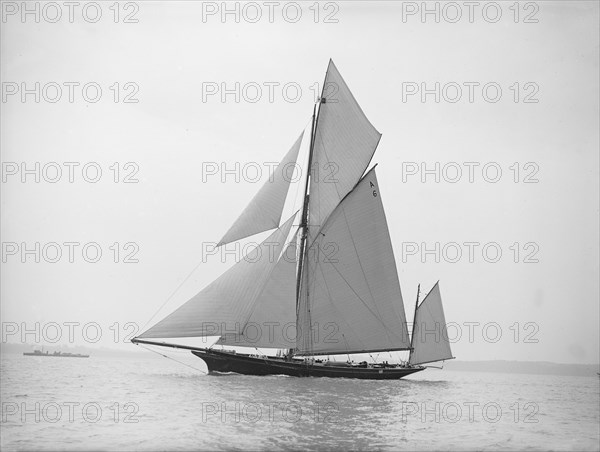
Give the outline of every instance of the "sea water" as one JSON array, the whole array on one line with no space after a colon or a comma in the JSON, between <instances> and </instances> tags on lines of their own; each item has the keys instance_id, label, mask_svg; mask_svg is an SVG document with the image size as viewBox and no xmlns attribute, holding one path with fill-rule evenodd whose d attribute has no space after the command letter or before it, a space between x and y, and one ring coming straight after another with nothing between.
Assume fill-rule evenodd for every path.
<instances>
[{"instance_id":1,"label":"sea water","mask_svg":"<svg viewBox=\"0 0 600 452\"><path fill-rule=\"evenodd\" d=\"M275 376L259 377L230 374L218 376L203 374L203 362L192 356L191 367L155 355L133 354L131 358L51 358L4 354L1 360L1 387L2 413L0 443L2 450L362 450L598 450L600 438L600 381L597 376L581 377L452 371L429 369L401 380L383 381Z\"/></svg>"}]
</instances>

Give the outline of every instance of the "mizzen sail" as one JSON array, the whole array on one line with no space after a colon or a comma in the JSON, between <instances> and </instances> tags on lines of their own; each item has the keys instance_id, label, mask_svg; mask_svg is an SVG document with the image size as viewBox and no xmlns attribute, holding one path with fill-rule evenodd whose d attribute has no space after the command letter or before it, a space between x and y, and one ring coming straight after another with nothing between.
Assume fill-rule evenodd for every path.
<instances>
[{"instance_id":1,"label":"mizzen sail","mask_svg":"<svg viewBox=\"0 0 600 452\"><path fill-rule=\"evenodd\" d=\"M291 218L254 249L223 274L195 296L161 321L140 335L141 338L161 338L184 337L219 336L229 333L241 334L246 323L250 317L256 301L263 291L279 261L279 257L285 245L296 213Z\"/></svg>"},{"instance_id":2,"label":"mizzen sail","mask_svg":"<svg viewBox=\"0 0 600 452\"><path fill-rule=\"evenodd\" d=\"M218 244L220 246L262 232L278 227L280 222L287 195L304 133L304 131L278 165L272 177L265 183L226 233Z\"/></svg>"},{"instance_id":3,"label":"mizzen sail","mask_svg":"<svg viewBox=\"0 0 600 452\"><path fill-rule=\"evenodd\" d=\"M410 348L403 303L393 251L375 170L371 169L354 189L333 211L308 248L305 264L299 309L297 353L306 355L319 354L354 353L387 350L406 350ZM315 326L318 321L318 330L308 339L309 324Z\"/></svg>"},{"instance_id":4,"label":"mizzen sail","mask_svg":"<svg viewBox=\"0 0 600 452\"><path fill-rule=\"evenodd\" d=\"M416 309L415 322L413 326L412 349L409 359L409 364L415 365L444 360L453 358L450 346L439 286L438 282L436 284L421 303Z\"/></svg>"}]
</instances>

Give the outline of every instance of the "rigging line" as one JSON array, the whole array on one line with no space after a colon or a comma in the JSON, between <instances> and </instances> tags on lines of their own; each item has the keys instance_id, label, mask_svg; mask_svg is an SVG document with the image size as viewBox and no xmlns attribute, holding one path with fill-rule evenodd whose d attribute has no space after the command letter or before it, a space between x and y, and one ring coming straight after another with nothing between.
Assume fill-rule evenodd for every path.
<instances>
[{"instance_id":1,"label":"rigging line","mask_svg":"<svg viewBox=\"0 0 600 452\"><path fill-rule=\"evenodd\" d=\"M349 362L350 360L350 354L348 352L350 348L349 345L348 341L346 339L344 334L342 332L342 336L346 345L346 350Z\"/></svg>"},{"instance_id":2,"label":"rigging line","mask_svg":"<svg viewBox=\"0 0 600 452\"><path fill-rule=\"evenodd\" d=\"M178 363L191 368L200 372L206 375L209 373L181 361L179 361L172 357L170 357L166 355L155 350L151 349L147 347L142 344L135 344L143 348L159 355L168 359L170 359Z\"/></svg>"},{"instance_id":3,"label":"rigging line","mask_svg":"<svg viewBox=\"0 0 600 452\"><path fill-rule=\"evenodd\" d=\"M310 249L308 248L306 243L305 253L300 284L300 296L297 308L297 312L302 315L303 324L302 331L308 331L308 334L303 334L302 339L305 352L312 353L314 350L314 343L312 333L313 321L312 323L311 300L310 293L315 294L315 288L316 280L314 277L316 270L316 264L312 266L309 253ZM296 319L300 319L298 315Z\"/></svg>"},{"instance_id":4,"label":"rigging line","mask_svg":"<svg viewBox=\"0 0 600 452\"><path fill-rule=\"evenodd\" d=\"M173 297L178 291L187 281L203 262L204 259L201 259L200 261L177 287L161 305L155 312L152 316L144 325L141 329L143 332L148 325L156 316L160 310L164 308L164 307Z\"/></svg>"},{"instance_id":5,"label":"rigging line","mask_svg":"<svg viewBox=\"0 0 600 452\"><path fill-rule=\"evenodd\" d=\"M303 178L301 177L293 184L296 186L293 203L292 208L295 209L298 201L298 198L302 184L302 182L301 184ZM308 127L312 122L312 115L311 117L306 124L304 129L303 130L303 140L301 141L304 141L304 137L306 136L305 132ZM308 159L308 155L310 152L310 146L307 153L306 151L306 156L303 157L304 161ZM296 164L300 159L296 158ZM303 171L301 166L300 170ZM302 174L302 172L301 172L300 177Z\"/></svg>"},{"instance_id":6,"label":"rigging line","mask_svg":"<svg viewBox=\"0 0 600 452\"><path fill-rule=\"evenodd\" d=\"M318 104L318 109L316 119L313 112L313 129L311 129L311 146L309 150L309 153L307 169L307 181L308 183L306 192L309 196L308 209L308 213L305 224L306 243L305 251L309 249L308 244L308 239L310 236L310 219L311 197L313 201L319 201L317 193L312 193L311 186L313 185L312 168L314 166L313 161L315 154L315 148L320 137L319 120L321 116L321 110L323 106L323 96L325 92L325 87L327 83L327 79L329 72L329 65L325 75L320 97L319 95L315 108ZM315 190L318 191L318 185L319 173L318 171L319 161L317 156L317 182L314 186ZM314 205L320 214L320 203L319 206Z\"/></svg>"},{"instance_id":7,"label":"rigging line","mask_svg":"<svg viewBox=\"0 0 600 452\"><path fill-rule=\"evenodd\" d=\"M319 228L324 224L323 218L321 218L321 208L320 197L318 196L319 188L319 182L321 177L320 170L320 163L319 156L317 156L317 180L314 184L315 192L314 194L309 191L309 209L311 204L315 207L321 221L321 224L316 226ZM313 151L313 160L314 158L314 150L317 146L317 139L321 144L320 148L327 159L329 161L322 139L321 135L319 132L320 128L316 127L315 128ZM309 211L309 225L310 223L310 209ZM308 168L308 171L312 171L312 168ZM313 185L312 177L310 185Z\"/></svg>"},{"instance_id":8,"label":"rigging line","mask_svg":"<svg viewBox=\"0 0 600 452\"><path fill-rule=\"evenodd\" d=\"M306 329L306 333L304 336L305 348L311 355L314 351L314 343L312 335L312 326L313 324L312 319L312 315L309 297L307 293L307 299L306 297L307 302L305 303L306 315L306 320L308 323L308 328ZM308 285L308 288L311 282L307 281ZM307 277L308 279L308 274Z\"/></svg>"}]
</instances>

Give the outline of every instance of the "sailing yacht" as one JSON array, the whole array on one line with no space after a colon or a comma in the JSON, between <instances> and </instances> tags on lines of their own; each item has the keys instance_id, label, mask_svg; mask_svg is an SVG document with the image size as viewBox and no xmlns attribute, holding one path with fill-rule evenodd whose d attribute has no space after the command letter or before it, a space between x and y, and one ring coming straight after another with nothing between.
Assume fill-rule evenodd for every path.
<instances>
[{"instance_id":1,"label":"sailing yacht","mask_svg":"<svg viewBox=\"0 0 600 452\"><path fill-rule=\"evenodd\" d=\"M313 109L309 139L304 140L304 131L282 159L271 179L265 183L219 242L219 247L265 231L274 230L265 240L218 278L176 310L131 341L135 343L188 350L206 363L209 373L231 372L250 375L277 375L374 379L397 379L425 369L424 364L453 358L448 338L439 285L435 284L420 303L418 292L410 338L398 275L375 166L367 171L381 136L364 114L335 65L330 59L321 95ZM303 141L310 142L304 174L302 207L288 219L281 221L291 181L286 169L297 163ZM353 363L349 355L409 350L409 361L393 364L385 362ZM181 339L217 336L217 341L208 348L181 344ZM275 356L252 352L261 348L277 352ZM345 363L324 357L349 356Z\"/></svg>"}]
</instances>

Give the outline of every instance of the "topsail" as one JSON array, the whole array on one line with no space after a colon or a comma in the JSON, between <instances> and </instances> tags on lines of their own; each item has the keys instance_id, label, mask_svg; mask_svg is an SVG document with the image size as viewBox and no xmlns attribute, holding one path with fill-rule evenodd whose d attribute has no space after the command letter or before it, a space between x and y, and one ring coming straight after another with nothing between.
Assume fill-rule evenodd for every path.
<instances>
[{"instance_id":1,"label":"topsail","mask_svg":"<svg viewBox=\"0 0 600 452\"><path fill-rule=\"evenodd\" d=\"M314 137L314 146L311 170L309 208L309 234L314 240L316 232L325 222L327 218L340 202L352 189L364 173L375 151L381 136L368 120L332 61L330 60L323 88L323 92Z\"/></svg>"}]
</instances>

